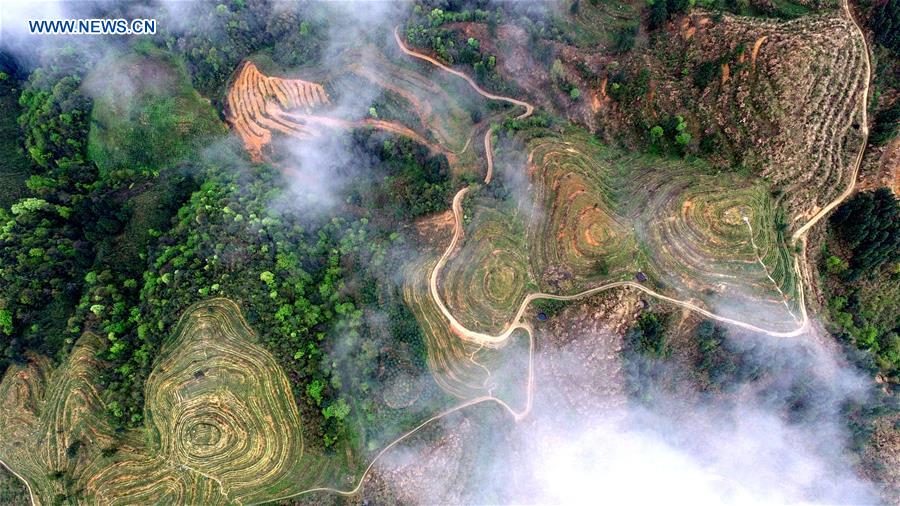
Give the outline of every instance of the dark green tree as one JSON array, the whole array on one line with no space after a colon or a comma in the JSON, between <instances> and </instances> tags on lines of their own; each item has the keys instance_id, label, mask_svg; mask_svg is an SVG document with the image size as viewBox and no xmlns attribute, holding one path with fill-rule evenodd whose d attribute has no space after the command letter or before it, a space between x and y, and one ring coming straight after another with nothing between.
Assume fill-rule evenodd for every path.
<instances>
[{"instance_id":1,"label":"dark green tree","mask_svg":"<svg viewBox=\"0 0 900 506\"><path fill-rule=\"evenodd\" d=\"M861 192L839 207L832 217L831 222L838 237L845 242L852 252L848 273L849 279L856 279L866 273L876 273L881 266L887 262L897 260L900 255L900 205L891 191L886 188L880 188L874 191Z\"/></svg>"}]
</instances>

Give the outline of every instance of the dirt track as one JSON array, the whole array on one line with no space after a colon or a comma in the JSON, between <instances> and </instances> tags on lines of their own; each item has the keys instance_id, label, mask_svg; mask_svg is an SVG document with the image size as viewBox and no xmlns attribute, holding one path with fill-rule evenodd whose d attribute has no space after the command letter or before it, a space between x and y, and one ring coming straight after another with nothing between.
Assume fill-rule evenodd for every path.
<instances>
[{"instance_id":1,"label":"dirt track","mask_svg":"<svg viewBox=\"0 0 900 506\"><path fill-rule=\"evenodd\" d=\"M851 13L847 0L842 0L842 8L859 32L864 46L867 78L863 91L862 110L862 127L863 140L855 162L849 187L833 201L824 207L792 235L792 240L801 242L802 252L798 256L802 258L803 270L799 258L795 257L794 266L799 276L798 283L802 314L802 324L795 330L788 332L775 332L760 328L748 323L719 316L689 302L671 298L658 293L640 284L629 281L611 282L573 295L565 296L543 293L532 293L525 297L512 321L503 332L494 336L469 330L459 323L448 310L439 296L437 283L440 271L456 247L462 234L462 215L461 202L469 188L463 188L453 198L454 234L449 245L432 270L430 278L430 290L432 297L449 323L453 332L461 338L486 346L496 347L504 343L516 329L523 329L529 334L530 350L527 401L524 411L515 411L502 400L490 395L473 398L427 419L389 444L375 456L360 477L356 486L348 490L340 490L328 488L314 488L274 500L278 500L318 491L329 492L347 496L356 494L360 489L366 476L380 457L394 446L430 423L462 409L489 401L497 403L518 420L528 415L531 406L533 379L531 371L534 346L532 330L529 323L521 321L529 304L535 299L546 299L566 301L582 298L605 290L622 287L628 287L639 290L653 297L690 310L715 320L776 337L795 337L807 332L809 322L803 297L803 279L810 279L811 273L806 256L806 235L810 229L854 192L868 137L868 129L866 108L871 70L868 46L864 34ZM498 100L524 107L526 111L516 119L524 119L531 115L534 109L531 104L511 98L494 95L483 90L467 75L444 65L430 57L410 50L404 45L395 27L394 36L401 50L408 55L428 62L467 81L476 92L489 99ZM488 169L485 179L485 184L491 181L493 163L489 129L484 140ZM29 483L0 460L1 464L26 484L32 504L36 504Z\"/></svg>"},{"instance_id":2,"label":"dirt track","mask_svg":"<svg viewBox=\"0 0 900 506\"><path fill-rule=\"evenodd\" d=\"M857 178L867 146L869 132L867 114L869 83L871 79L871 70L870 51L864 33L850 11L848 0L842 0L842 6L847 16L855 26L860 36L864 49L866 69L866 79L864 84L861 111L862 119L861 123L862 141L851 175L850 184L844 192L814 215L808 222L796 230L792 236L793 241L802 239L805 252L805 236L809 229L817 223L845 200L854 192Z\"/></svg>"},{"instance_id":3,"label":"dirt track","mask_svg":"<svg viewBox=\"0 0 900 506\"><path fill-rule=\"evenodd\" d=\"M22 476L15 471L3 461L0 459L0 465L17 478L24 483L29 494L30 504L34 506L38 504L35 499L31 486L27 480Z\"/></svg>"},{"instance_id":4,"label":"dirt track","mask_svg":"<svg viewBox=\"0 0 900 506\"><path fill-rule=\"evenodd\" d=\"M470 188L463 188L454 197L452 205L454 220L454 232L450 243L431 271L429 289L432 298L448 322L453 333L461 338L485 347L500 347L518 329L524 329L529 335L529 367L525 408L521 411L514 410L502 400L492 395L476 397L431 417L396 439L379 452L366 468L355 487L348 490L325 488L312 489L278 499L283 499L313 492L329 492L347 496L355 495L361 488L365 478L379 458L391 448L429 424L450 414L474 405L490 401L498 404L518 421L527 416L530 411L533 395L533 360L534 344L533 331L529 323L521 321L531 301L539 299L570 301L586 297L610 289L625 287L636 289L652 297L695 312L707 318L775 337L797 337L807 332L810 326L805 300L803 279L809 279L809 268L806 256L806 234L810 228L853 193L857 176L867 144L868 132L866 109L871 68L868 46L863 33L850 11L847 0L843 0L842 7L859 32L865 48L867 74L862 103L862 126L863 140L852 173L851 184L839 197L826 206L792 235L793 240L801 239L802 252L794 258L794 269L798 276L798 291L801 313L800 325L794 330L786 332L773 331L761 328L749 323L717 315L690 302L668 297L636 282L622 281L608 283L568 296L540 293L527 294L517 312L505 330L495 336L470 330L461 324L449 311L440 296L437 286L440 271L456 248L463 231L461 201ZM470 77L459 71L449 68L431 57L409 50L402 41L397 26L394 31L395 41L405 54L428 62L452 74L459 76L471 85L474 90L486 98L503 101L524 107L526 111L516 119L525 119L533 113L534 107L526 102L489 93L480 88ZM487 131L484 142L488 169L485 178L486 185L491 180L493 164L490 139L491 131Z\"/></svg>"}]
</instances>

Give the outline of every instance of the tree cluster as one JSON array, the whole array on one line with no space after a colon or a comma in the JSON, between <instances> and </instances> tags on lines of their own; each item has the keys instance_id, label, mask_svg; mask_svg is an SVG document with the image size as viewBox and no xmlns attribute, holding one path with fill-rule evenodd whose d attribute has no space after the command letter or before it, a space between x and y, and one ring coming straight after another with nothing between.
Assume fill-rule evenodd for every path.
<instances>
[{"instance_id":1,"label":"tree cluster","mask_svg":"<svg viewBox=\"0 0 900 506\"><path fill-rule=\"evenodd\" d=\"M880 44L890 49L896 54L900 53L900 0L870 0L868 3L871 7L868 20L870 27L875 35L875 40Z\"/></svg>"},{"instance_id":2,"label":"tree cluster","mask_svg":"<svg viewBox=\"0 0 900 506\"><path fill-rule=\"evenodd\" d=\"M626 333L623 342L623 357L626 386L627 391L632 398L644 403L652 401L654 388L661 378L661 362L671 354L671 349L668 345L666 334L669 318L668 314L648 312L644 312Z\"/></svg>"},{"instance_id":3,"label":"tree cluster","mask_svg":"<svg viewBox=\"0 0 900 506\"><path fill-rule=\"evenodd\" d=\"M862 276L878 274L882 265L889 262L896 262L900 257L900 204L889 188L880 188L874 191L861 192L840 206L831 218L831 224L837 236L847 244L852 254L849 260L848 278L852 280Z\"/></svg>"},{"instance_id":4,"label":"tree cluster","mask_svg":"<svg viewBox=\"0 0 900 506\"><path fill-rule=\"evenodd\" d=\"M499 11L495 14L482 10L455 12L448 12L436 8L427 13L417 6L406 27L407 42L413 46L431 50L443 61L450 65L463 65L471 68L478 83L494 90L502 90L505 86L496 69L496 57L482 50L480 41L471 37L465 37L461 30L442 28L445 24L455 22L486 22L499 16Z\"/></svg>"},{"instance_id":5,"label":"tree cluster","mask_svg":"<svg viewBox=\"0 0 900 506\"><path fill-rule=\"evenodd\" d=\"M662 27L666 21L679 14L688 12L694 5L697 0L648 0L647 4L648 14L648 28L654 30Z\"/></svg>"},{"instance_id":6,"label":"tree cluster","mask_svg":"<svg viewBox=\"0 0 900 506\"><path fill-rule=\"evenodd\" d=\"M708 382L705 386L707 390L715 392L725 392L731 390L741 383L752 380L758 372L747 358L744 351L733 343L728 337L728 330L711 320L703 320L698 326L695 335L699 352L696 364L697 369L706 375Z\"/></svg>"},{"instance_id":7,"label":"tree cluster","mask_svg":"<svg viewBox=\"0 0 900 506\"><path fill-rule=\"evenodd\" d=\"M34 70L23 88L20 100L21 112L19 120L28 154L34 166L27 184L31 194L22 198L7 210L0 210L0 325L0 371L12 361L23 361L25 349L35 349L52 356L64 350L63 327L72 303L80 292L79 277L92 261L95 249L85 236L104 227L116 219L101 220L98 214L104 206L94 198L93 189L97 174L93 166L85 163L87 124L91 102L81 92L78 86L86 69L84 59L68 47L46 55L46 65Z\"/></svg>"},{"instance_id":8,"label":"tree cluster","mask_svg":"<svg viewBox=\"0 0 900 506\"><path fill-rule=\"evenodd\" d=\"M184 27L183 31L162 32L158 36L164 46L185 56L191 71L194 86L207 96L216 96L228 81L237 65L248 55L261 50L268 50L276 64L288 67L298 66L319 59L328 21L314 9L306 9L303 16L292 6L278 5L268 0L220 0L204 0L180 4L176 11L183 20L170 20L170 25ZM190 23L184 26L183 19L191 19Z\"/></svg>"},{"instance_id":9,"label":"tree cluster","mask_svg":"<svg viewBox=\"0 0 900 506\"><path fill-rule=\"evenodd\" d=\"M828 309L834 333L841 339L870 354L874 362L870 368L874 371L879 369L890 378L896 378L900 372L900 324L896 317L898 309L895 295L889 288L896 285L900 274L896 265L900 257L900 204L889 189L881 188L874 191L861 192L840 206L830 220L831 229L838 242L833 252L827 250L822 256L822 269L828 277L829 298Z\"/></svg>"},{"instance_id":10,"label":"tree cluster","mask_svg":"<svg viewBox=\"0 0 900 506\"><path fill-rule=\"evenodd\" d=\"M667 118L660 124L656 125L649 129L649 134L652 147L659 152L675 152L682 156L686 154L690 145L692 138L691 134L687 130L687 123L683 116L679 115L672 115Z\"/></svg>"},{"instance_id":11,"label":"tree cluster","mask_svg":"<svg viewBox=\"0 0 900 506\"><path fill-rule=\"evenodd\" d=\"M411 220L423 215L446 210L449 204L451 186L449 164L444 154L431 155L425 146L416 143L409 138L389 135L373 130L357 130L353 135L353 149L361 154L356 158L362 160L374 155L373 165L369 171L369 177L350 189L350 200L372 209L382 209L394 219Z\"/></svg>"},{"instance_id":12,"label":"tree cluster","mask_svg":"<svg viewBox=\"0 0 900 506\"><path fill-rule=\"evenodd\" d=\"M650 80L651 76L649 68L643 68L639 71L632 74L625 71L617 71L609 76L609 95L618 102L625 105L631 104L648 93L650 89Z\"/></svg>"}]
</instances>

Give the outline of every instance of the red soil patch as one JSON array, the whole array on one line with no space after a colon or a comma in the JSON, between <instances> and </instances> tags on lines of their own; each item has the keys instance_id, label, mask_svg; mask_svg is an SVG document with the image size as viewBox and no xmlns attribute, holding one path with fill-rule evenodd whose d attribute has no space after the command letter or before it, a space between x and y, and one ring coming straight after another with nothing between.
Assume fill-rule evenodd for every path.
<instances>
[{"instance_id":1,"label":"red soil patch","mask_svg":"<svg viewBox=\"0 0 900 506\"><path fill-rule=\"evenodd\" d=\"M285 79L263 75L252 62L247 62L240 68L227 97L228 110L225 118L242 139L248 151L255 160L260 160L262 147L271 142L271 131L277 131L300 139L312 137L314 133L305 122L285 121L283 115L286 110L304 109L308 112L318 107L329 103L329 99L323 87L319 84L296 79Z\"/></svg>"},{"instance_id":2,"label":"red soil patch","mask_svg":"<svg viewBox=\"0 0 900 506\"><path fill-rule=\"evenodd\" d=\"M767 40L767 36L762 36L755 41L751 56L751 67L755 72L756 64L756 60L760 49L763 43Z\"/></svg>"},{"instance_id":3,"label":"red soil patch","mask_svg":"<svg viewBox=\"0 0 900 506\"><path fill-rule=\"evenodd\" d=\"M271 142L273 132L304 140L318 136L326 129L349 129L361 127L369 127L390 132L410 138L430 148L432 152L444 152L441 148L407 127L398 123L376 119L350 120L311 113L330 104L329 98L322 85L308 81L265 76L253 63L248 61L241 66L227 96L226 120L242 139L248 152L255 161L261 160L263 147ZM291 172L289 167L284 170Z\"/></svg>"}]
</instances>

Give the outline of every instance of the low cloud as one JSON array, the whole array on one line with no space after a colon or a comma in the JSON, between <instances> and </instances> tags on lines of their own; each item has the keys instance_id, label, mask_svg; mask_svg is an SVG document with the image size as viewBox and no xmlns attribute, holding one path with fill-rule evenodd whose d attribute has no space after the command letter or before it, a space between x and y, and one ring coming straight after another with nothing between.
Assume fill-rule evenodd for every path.
<instances>
[{"instance_id":1,"label":"low cloud","mask_svg":"<svg viewBox=\"0 0 900 506\"><path fill-rule=\"evenodd\" d=\"M661 384L650 385L652 401L610 401L604 382L623 380L617 375L596 375L590 369L598 366L574 359L578 356L546 348L537 358L538 366L552 352L572 360L568 365L555 364L554 370L566 372L566 378L538 375L534 409L528 418L518 423L496 410L488 425L478 408L467 408L466 416L480 421L477 435L468 435L464 451L491 456L473 469L430 477L429 495L441 490L440 502L539 504L871 504L880 502L873 485L858 476L848 448L849 434L841 410L847 401L864 399L867 382L813 336L780 342L761 336L743 334L738 337L751 353L746 359L752 366L776 362L778 366L725 394L705 395L696 390L673 389ZM404 443L406 460L411 452L430 456L434 442L454 437L450 429L427 442ZM790 412L798 390L804 392L806 416L792 417ZM587 411L581 406L564 406L568 398L584 400L585 391L595 407ZM466 488L455 496L452 481L466 480ZM657 364L664 368L677 368L670 360ZM386 460L382 469L392 469L391 460ZM486 443L492 446L489 452L481 450ZM596 345L590 337L583 345ZM583 391L571 396L574 388Z\"/></svg>"}]
</instances>

